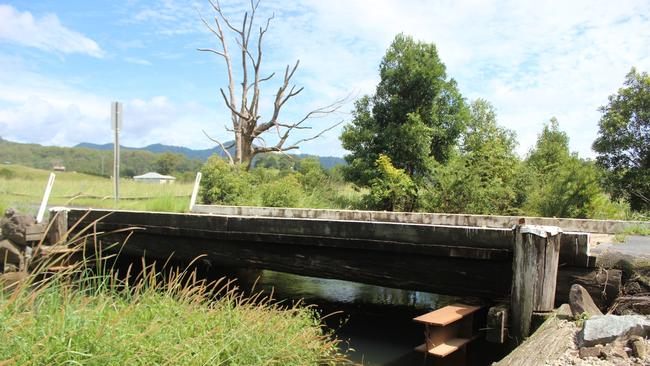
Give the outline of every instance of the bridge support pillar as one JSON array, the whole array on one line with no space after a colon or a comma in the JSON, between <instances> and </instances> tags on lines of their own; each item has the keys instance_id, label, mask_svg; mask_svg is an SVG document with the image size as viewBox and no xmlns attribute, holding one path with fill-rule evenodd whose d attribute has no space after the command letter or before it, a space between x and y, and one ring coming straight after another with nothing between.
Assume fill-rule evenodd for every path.
<instances>
[{"instance_id":1,"label":"bridge support pillar","mask_svg":"<svg viewBox=\"0 0 650 366\"><path fill-rule=\"evenodd\" d=\"M560 243L562 232L560 228L548 226L527 225L523 222L515 228L513 255L513 274L511 294L511 305L512 321L510 334L514 337L515 343L521 343L530 333L533 313L542 313L551 312L554 308L555 294L559 259Z\"/></svg>"}]
</instances>

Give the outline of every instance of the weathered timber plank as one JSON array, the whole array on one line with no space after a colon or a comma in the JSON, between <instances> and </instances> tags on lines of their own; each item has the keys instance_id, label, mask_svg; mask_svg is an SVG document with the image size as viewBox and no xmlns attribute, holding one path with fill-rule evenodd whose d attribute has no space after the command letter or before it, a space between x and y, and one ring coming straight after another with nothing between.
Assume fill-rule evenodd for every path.
<instances>
[{"instance_id":1,"label":"weathered timber plank","mask_svg":"<svg viewBox=\"0 0 650 366\"><path fill-rule=\"evenodd\" d=\"M419 243L467 246L500 249L510 249L512 237L511 230L499 229L469 228L462 227L376 222L344 221L335 221L304 219L246 217L230 217L200 214L185 214L124 211L92 210L84 220L88 222L110 213L102 222L137 226L161 226L212 231L246 232L264 234L300 235L379 240ZM71 210L69 216L71 221L81 216L86 210Z\"/></svg>"},{"instance_id":2,"label":"weathered timber plank","mask_svg":"<svg viewBox=\"0 0 650 366\"><path fill-rule=\"evenodd\" d=\"M512 282L510 307L512 312L512 324L511 333L517 343L522 342L530 333L532 316L533 312L547 312L553 309L557 276L560 245L562 232L558 228L522 225L515 229L515 242L512 266Z\"/></svg>"},{"instance_id":3,"label":"weathered timber plank","mask_svg":"<svg viewBox=\"0 0 650 366\"><path fill-rule=\"evenodd\" d=\"M387 223L326 221L320 220L298 220L278 218L230 217L201 214L185 214L125 211L93 210L89 214L87 210L72 209L69 214L71 224L87 213L84 221L88 223L108 214L102 221L107 224L138 226L170 235L182 235L210 237L210 233L219 233L223 239L233 239L266 241L286 240L293 243L320 245L336 245L341 237L348 240L344 245L352 245L354 240L368 243L369 248L380 250L393 250L392 246L396 243L405 244L420 244L456 248L450 255L473 258L500 259L510 255L503 251L511 251L513 235L511 230L475 228L469 229L458 227ZM578 266L586 265L586 245L589 235L582 233L565 233L562 237L562 243L560 261L561 265ZM488 251L468 250L466 248L484 248ZM413 251L417 252L418 248L412 248Z\"/></svg>"},{"instance_id":4,"label":"weathered timber plank","mask_svg":"<svg viewBox=\"0 0 650 366\"><path fill-rule=\"evenodd\" d=\"M188 262L202 254L206 254L206 260L215 265L223 265L249 267L267 269L304 275L353 281L383 286L462 296L480 296L490 298L503 296L507 294L510 282L510 261L491 261L456 258L451 258L405 253L389 253L356 249L348 249L267 243L217 241L199 238L172 237L141 232L134 232L121 252L130 255L142 255L151 260L166 261L171 255L174 260ZM102 237L109 243L123 241L126 235L119 234Z\"/></svg>"},{"instance_id":5,"label":"weathered timber plank","mask_svg":"<svg viewBox=\"0 0 650 366\"><path fill-rule=\"evenodd\" d=\"M215 240L248 242L289 244L340 248L373 250L378 251L433 255L445 257L454 257L489 260L511 260L511 251L504 249L479 248L459 245L451 246L432 244L416 244L393 241L346 238L337 238L317 236L297 235L251 233L196 230L192 229L140 225L136 228L140 230L144 229L147 233L177 237L198 238ZM125 227L121 224L109 223L99 223L95 226L99 230L108 232Z\"/></svg>"},{"instance_id":6,"label":"weathered timber plank","mask_svg":"<svg viewBox=\"0 0 650 366\"><path fill-rule=\"evenodd\" d=\"M101 222L114 224L147 227L152 226L204 231L242 233L269 235L362 239L404 243L486 248L511 250L513 238L512 230L404 224L386 223L343 222L337 221L279 219L248 217L230 217L199 214L184 214L126 211L93 210L89 213L84 221L90 222L109 213ZM85 210L70 210L70 223L88 212ZM586 234L565 234L562 238L570 241ZM576 265L575 261L570 258L563 258L561 264ZM568 256L575 256L575 250L565 250ZM188 231L179 231L177 235L187 235Z\"/></svg>"},{"instance_id":7,"label":"weathered timber plank","mask_svg":"<svg viewBox=\"0 0 650 366\"><path fill-rule=\"evenodd\" d=\"M510 258L503 260L483 260L443 257L435 255L440 248L433 250L424 245L400 244L402 250L396 251L393 244L380 243L386 250L368 250L378 245L369 241L358 240L354 246L330 246L326 239L312 238L302 244L281 241L285 238L279 235L272 241L261 241L249 240L238 233L227 233L221 237L213 232L165 226L155 226L136 231L124 248L124 253L139 256L145 254L147 258L164 261L171 256L177 260L188 262L202 254L207 254L211 263L261 268L320 277L348 280L384 286L462 296L483 296L487 298L504 298L508 296L511 279ZM97 230L104 231L127 226L119 223L97 223ZM121 242L126 238L126 234L103 237L107 243ZM80 210L69 214L70 224L74 223L85 211ZM224 218L212 217L217 223ZM92 221L92 217L84 219Z\"/></svg>"},{"instance_id":8,"label":"weathered timber plank","mask_svg":"<svg viewBox=\"0 0 650 366\"><path fill-rule=\"evenodd\" d=\"M51 211L51 218L50 216L51 225L50 229L47 234L48 241L51 245L58 244L63 244L67 240L68 222L68 211L64 209L59 210L55 210Z\"/></svg>"},{"instance_id":9,"label":"weathered timber plank","mask_svg":"<svg viewBox=\"0 0 650 366\"><path fill-rule=\"evenodd\" d=\"M553 317L552 317L541 325L539 329L513 351L499 362L493 364L493 366L541 366L548 365L562 356L571 346L575 331L573 323Z\"/></svg>"}]
</instances>

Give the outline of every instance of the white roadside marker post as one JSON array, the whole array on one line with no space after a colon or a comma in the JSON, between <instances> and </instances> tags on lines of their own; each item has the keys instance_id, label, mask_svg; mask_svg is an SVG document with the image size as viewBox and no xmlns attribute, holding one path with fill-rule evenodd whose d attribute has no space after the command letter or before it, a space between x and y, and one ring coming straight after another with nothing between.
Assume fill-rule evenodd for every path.
<instances>
[{"instance_id":1,"label":"white roadside marker post","mask_svg":"<svg viewBox=\"0 0 650 366\"><path fill-rule=\"evenodd\" d=\"M36 222L39 223L43 222L45 212L49 198L55 179L55 175L54 173L50 173L49 179L42 199L36 218Z\"/></svg>"},{"instance_id":2,"label":"white roadside marker post","mask_svg":"<svg viewBox=\"0 0 650 366\"><path fill-rule=\"evenodd\" d=\"M191 213L196 203L196 201L200 185L201 177L202 179L202 174L201 172L197 172L197 173L193 189L191 196L189 207L189 210Z\"/></svg>"}]
</instances>

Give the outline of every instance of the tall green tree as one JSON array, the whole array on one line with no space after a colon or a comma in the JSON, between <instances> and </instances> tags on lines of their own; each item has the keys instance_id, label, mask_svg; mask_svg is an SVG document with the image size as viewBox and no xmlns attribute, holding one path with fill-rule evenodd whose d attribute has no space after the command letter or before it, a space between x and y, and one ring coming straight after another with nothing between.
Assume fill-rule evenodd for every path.
<instances>
[{"instance_id":1,"label":"tall green tree","mask_svg":"<svg viewBox=\"0 0 650 366\"><path fill-rule=\"evenodd\" d=\"M180 163L182 159L181 155L168 152L165 152L156 159L155 165L159 173L164 174L170 174L175 171L177 167Z\"/></svg>"},{"instance_id":2,"label":"tall green tree","mask_svg":"<svg viewBox=\"0 0 650 366\"><path fill-rule=\"evenodd\" d=\"M605 193L601 185L601 172L592 161L580 159L577 154L569 152L569 139L566 133L560 130L558 121L553 117L549 124L545 125L539 136L535 146L529 153L526 163L531 179L528 186L529 193L525 208L528 214L552 217L603 218L602 215L619 218L624 215Z\"/></svg>"},{"instance_id":3,"label":"tall green tree","mask_svg":"<svg viewBox=\"0 0 650 366\"><path fill-rule=\"evenodd\" d=\"M447 164L438 168L432 178L434 183L430 189L431 194L423 196L426 201L421 205L432 211L439 211L455 213L498 214L510 214L517 213L517 207L523 200L517 186L521 162L515 152L516 141L514 132L498 125L494 108L490 103L481 98L471 103L470 110L470 117L466 130L462 135L459 151L453 155Z\"/></svg>"},{"instance_id":4,"label":"tall green tree","mask_svg":"<svg viewBox=\"0 0 650 366\"><path fill-rule=\"evenodd\" d=\"M409 36L398 34L388 49L380 65L380 81L373 96L365 96L356 102L352 122L344 128L341 138L343 147L351 153L345 157L349 165L345 170L346 177L359 184L369 185L378 174L375 163L381 154L388 156L394 166L415 179L429 175L434 162L443 163L447 161L468 119L467 108L454 80L447 76L445 66L440 59L434 44L415 41Z\"/></svg>"},{"instance_id":5,"label":"tall green tree","mask_svg":"<svg viewBox=\"0 0 650 366\"><path fill-rule=\"evenodd\" d=\"M597 162L608 171L614 195L628 198L632 209L650 209L650 74L632 69L626 77L623 87L619 89L617 93L609 96L609 104L600 108L603 113L599 123L599 134L593 145L594 150L598 153Z\"/></svg>"}]
</instances>

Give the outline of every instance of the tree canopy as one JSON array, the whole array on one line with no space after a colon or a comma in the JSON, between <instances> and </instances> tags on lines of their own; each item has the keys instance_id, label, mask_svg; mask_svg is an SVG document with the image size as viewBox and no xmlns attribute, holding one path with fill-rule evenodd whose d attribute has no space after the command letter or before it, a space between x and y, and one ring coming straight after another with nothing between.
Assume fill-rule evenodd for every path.
<instances>
[{"instance_id":1,"label":"tree canopy","mask_svg":"<svg viewBox=\"0 0 650 366\"><path fill-rule=\"evenodd\" d=\"M608 171L614 195L628 198L632 209L650 209L650 76L645 72L640 73L634 67L627 75L623 87L619 89L617 93L609 96L609 104L600 108L603 114L599 123L599 134L593 145L594 150L598 153L597 162Z\"/></svg>"},{"instance_id":2,"label":"tree canopy","mask_svg":"<svg viewBox=\"0 0 650 366\"><path fill-rule=\"evenodd\" d=\"M516 144L514 132L498 125L494 108L490 103L482 99L478 99L470 104L470 117L467 128L461 136L458 152L451 157L447 164L438 167L432 177L433 184L429 189L430 194L424 197L422 205L432 211L456 213L464 212L486 214L513 214L520 198L518 192L517 181L520 162L514 150Z\"/></svg>"},{"instance_id":3,"label":"tree canopy","mask_svg":"<svg viewBox=\"0 0 650 366\"><path fill-rule=\"evenodd\" d=\"M381 154L386 155L395 167L403 170L411 177L422 177L430 173L434 161L445 163L463 130L468 118L467 108L454 80L447 76L445 66L440 59L435 44L415 41L409 36L398 34L385 54L380 66L380 81L373 96L365 96L356 102L351 125L346 125L341 136L343 147L352 153L345 158L348 164L345 175L354 182L368 186L377 175L375 163Z\"/></svg>"},{"instance_id":4,"label":"tree canopy","mask_svg":"<svg viewBox=\"0 0 650 366\"><path fill-rule=\"evenodd\" d=\"M596 218L603 214L612 218L614 211L621 211L604 191L601 185L601 173L592 161L579 158L577 154L569 152L569 139L566 133L560 130L558 120L553 118L545 125L537 140L536 144L529 153L526 163L530 178L527 184L528 194L525 210L532 214L541 216L558 217Z\"/></svg>"}]
</instances>

